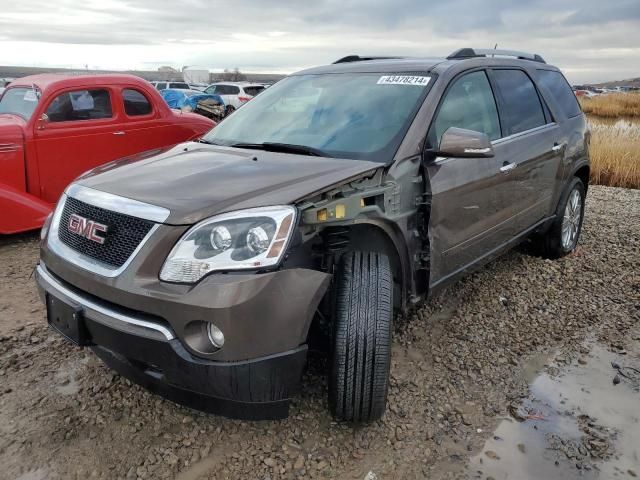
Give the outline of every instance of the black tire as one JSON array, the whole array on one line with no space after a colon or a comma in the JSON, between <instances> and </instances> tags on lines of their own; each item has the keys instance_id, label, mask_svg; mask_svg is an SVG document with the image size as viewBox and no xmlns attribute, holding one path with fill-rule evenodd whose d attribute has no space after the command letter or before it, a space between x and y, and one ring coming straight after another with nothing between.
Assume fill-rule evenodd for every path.
<instances>
[{"instance_id":1,"label":"black tire","mask_svg":"<svg viewBox=\"0 0 640 480\"><path fill-rule=\"evenodd\" d=\"M545 234L534 237L532 240L534 251L545 258L556 259L564 256L570 253L576 248L580 235L584 217L585 197L585 187L581 179L574 177L563 193L557 206L555 218L552 224ZM573 191L577 191L580 198L580 216L574 241L568 245L563 245L562 236L562 230L566 207Z\"/></svg>"},{"instance_id":2,"label":"black tire","mask_svg":"<svg viewBox=\"0 0 640 480\"><path fill-rule=\"evenodd\" d=\"M393 313L393 279L388 256L379 253L369 252L347 252L342 256L337 272L334 286L335 298L332 363L329 381L329 405L334 416L340 421L365 422L380 418L386 409L391 350L391 329Z\"/></svg>"},{"instance_id":3,"label":"black tire","mask_svg":"<svg viewBox=\"0 0 640 480\"><path fill-rule=\"evenodd\" d=\"M229 116L230 115L235 111L235 107L234 107L230 105L226 107L225 112L225 116Z\"/></svg>"}]
</instances>

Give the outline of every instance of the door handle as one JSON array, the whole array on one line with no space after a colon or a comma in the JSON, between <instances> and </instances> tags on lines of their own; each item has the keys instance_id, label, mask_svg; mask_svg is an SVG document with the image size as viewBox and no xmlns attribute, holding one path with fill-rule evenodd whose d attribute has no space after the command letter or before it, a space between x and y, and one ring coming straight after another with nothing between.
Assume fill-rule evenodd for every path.
<instances>
[{"instance_id":1,"label":"door handle","mask_svg":"<svg viewBox=\"0 0 640 480\"><path fill-rule=\"evenodd\" d=\"M516 168L517 164L515 163L506 163L501 167L500 168L500 172L504 173L508 173L514 169Z\"/></svg>"},{"instance_id":2,"label":"door handle","mask_svg":"<svg viewBox=\"0 0 640 480\"><path fill-rule=\"evenodd\" d=\"M116 135L120 136L125 135L125 132L123 131L117 131L112 133L114 134L112 135Z\"/></svg>"}]
</instances>

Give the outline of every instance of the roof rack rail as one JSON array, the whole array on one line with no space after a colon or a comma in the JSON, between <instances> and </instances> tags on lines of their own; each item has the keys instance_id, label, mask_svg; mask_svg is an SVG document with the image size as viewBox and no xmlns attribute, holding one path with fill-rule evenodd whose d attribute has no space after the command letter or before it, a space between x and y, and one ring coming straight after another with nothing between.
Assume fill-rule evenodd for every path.
<instances>
[{"instance_id":1,"label":"roof rack rail","mask_svg":"<svg viewBox=\"0 0 640 480\"><path fill-rule=\"evenodd\" d=\"M346 63L362 61L378 60L393 59L401 59L406 57L394 56L366 56L352 55L348 55L337 60L332 64Z\"/></svg>"},{"instance_id":2,"label":"roof rack rail","mask_svg":"<svg viewBox=\"0 0 640 480\"><path fill-rule=\"evenodd\" d=\"M540 55L510 50L461 48L457 50L447 57L448 60L473 58L477 57L504 56L514 57L520 59L533 61L541 63L546 63L544 59Z\"/></svg>"}]
</instances>

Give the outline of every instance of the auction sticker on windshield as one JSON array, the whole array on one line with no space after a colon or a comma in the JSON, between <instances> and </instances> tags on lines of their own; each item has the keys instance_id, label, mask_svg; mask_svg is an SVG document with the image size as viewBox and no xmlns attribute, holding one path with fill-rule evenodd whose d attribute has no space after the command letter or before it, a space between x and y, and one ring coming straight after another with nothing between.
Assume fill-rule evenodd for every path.
<instances>
[{"instance_id":1,"label":"auction sticker on windshield","mask_svg":"<svg viewBox=\"0 0 640 480\"><path fill-rule=\"evenodd\" d=\"M23 98L24 101L36 102L38 100L37 93L33 90L27 90L24 95Z\"/></svg>"},{"instance_id":2,"label":"auction sticker on windshield","mask_svg":"<svg viewBox=\"0 0 640 480\"><path fill-rule=\"evenodd\" d=\"M390 76L381 76L377 82L377 84L384 85L412 85L425 86L430 82L430 77L424 76L417 76L395 75Z\"/></svg>"}]
</instances>

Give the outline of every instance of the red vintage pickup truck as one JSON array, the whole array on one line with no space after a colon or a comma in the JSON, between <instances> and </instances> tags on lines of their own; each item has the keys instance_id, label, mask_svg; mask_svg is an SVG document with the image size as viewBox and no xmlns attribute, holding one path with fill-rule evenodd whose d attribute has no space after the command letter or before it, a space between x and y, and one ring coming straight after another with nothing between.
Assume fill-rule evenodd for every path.
<instances>
[{"instance_id":1,"label":"red vintage pickup truck","mask_svg":"<svg viewBox=\"0 0 640 480\"><path fill-rule=\"evenodd\" d=\"M66 186L77 176L94 167L124 157L169 146L201 136L216 124L211 120L199 115L171 110L153 86L139 77L118 74L69 76L54 74L46 74L21 78L12 82L0 98L0 234L8 234L40 228Z\"/></svg>"}]
</instances>

